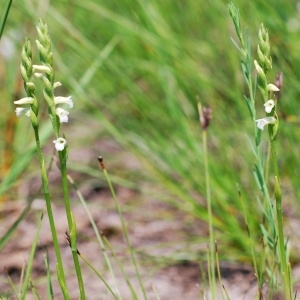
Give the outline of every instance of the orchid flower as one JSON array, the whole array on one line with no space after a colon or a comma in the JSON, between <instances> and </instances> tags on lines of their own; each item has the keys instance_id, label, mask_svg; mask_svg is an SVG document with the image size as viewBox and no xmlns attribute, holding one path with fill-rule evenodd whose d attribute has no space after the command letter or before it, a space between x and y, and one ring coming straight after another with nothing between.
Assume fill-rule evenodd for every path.
<instances>
[{"instance_id":1,"label":"orchid flower","mask_svg":"<svg viewBox=\"0 0 300 300\"><path fill-rule=\"evenodd\" d=\"M59 137L61 138L58 138L52 142L56 145L55 146L56 150L59 151L65 150L64 149L67 143L66 139Z\"/></svg>"}]
</instances>

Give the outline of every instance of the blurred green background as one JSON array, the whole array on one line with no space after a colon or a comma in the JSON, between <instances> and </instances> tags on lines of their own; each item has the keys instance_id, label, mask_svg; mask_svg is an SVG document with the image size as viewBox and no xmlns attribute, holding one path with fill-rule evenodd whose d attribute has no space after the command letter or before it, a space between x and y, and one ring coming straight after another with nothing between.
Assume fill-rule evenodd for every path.
<instances>
[{"instance_id":1,"label":"blurred green background","mask_svg":"<svg viewBox=\"0 0 300 300\"><path fill-rule=\"evenodd\" d=\"M208 130L209 159L216 239L223 245L236 251L224 253L227 259L233 256L237 260L248 260L250 256L241 203L238 196L236 184L240 186L247 209L254 219L250 221L254 229L258 227L262 217L257 199L260 195L253 176L254 158L246 136L253 140L252 124L243 95L248 93L241 70L239 53L231 41L231 37L237 40L227 8L228 1L180 0L140 0L104 1L100 0L44 1L21 0L13 2L4 33L14 44L14 49L4 53L1 59L0 90L2 113L0 119L0 127L5 129L14 109L12 102L17 87L21 48L25 36L30 36L34 43L35 27L40 17L47 22L52 40L56 75L63 84L65 95L72 95L75 103L71 116L71 123L65 133L72 130L72 123L80 124L91 134L100 139L105 135L113 136L121 145L139 157L150 175L167 193L160 198L170 201L179 208L202 220L207 220L202 144L197 105L199 101L213 110L213 119ZM271 83L279 71L283 72L284 82L278 106L280 114L280 132L277 139L279 163L284 195L283 202L297 211L300 192L298 181L300 169L299 154L299 129L300 27L300 7L297 1L263 0L241 1L233 2L240 10L243 27L248 29L253 48L252 56L256 59L257 32L261 22L269 29L273 67L269 79ZM14 155L12 165L3 169L0 192L6 192L28 168L33 151L30 147L33 137L23 134L24 126L22 121L22 129L17 126L12 145ZM84 148L90 147L84 128L71 143ZM0 145L3 164L5 159L5 138L1 137ZM262 139L262 152L267 150L267 139L264 131ZM49 128L44 126L45 141L50 133ZM258 115L264 116L263 107L258 107ZM257 240L259 245L260 231L257 229ZM263 104L262 100L258 94L257 103ZM0 0L0 8L7 2ZM72 160L69 164L72 169Z\"/></svg>"}]
</instances>

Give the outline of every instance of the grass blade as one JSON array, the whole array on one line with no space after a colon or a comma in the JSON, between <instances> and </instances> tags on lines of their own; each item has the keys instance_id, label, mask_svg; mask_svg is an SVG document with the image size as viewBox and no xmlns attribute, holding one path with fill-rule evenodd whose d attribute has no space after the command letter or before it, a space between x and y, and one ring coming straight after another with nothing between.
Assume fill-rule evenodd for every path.
<instances>
[{"instance_id":1,"label":"grass blade","mask_svg":"<svg viewBox=\"0 0 300 300\"><path fill-rule=\"evenodd\" d=\"M28 263L25 276L21 298L23 300L25 300L27 291L30 284L30 280L32 268L33 261L35 253L37 246L39 235L42 223L43 217L44 214L42 212L42 214L39 221L37 231L32 245L28 261Z\"/></svg>"},{"instance_id":2,"label":"grass blade","mask_svg":"<svg viewBox=\"0 0 300 300\"><path fill-rule=\"evenodd\" d=\"M12 2L12 0L8 0L5 7L0 23L0 39L1 39L4 29L6 22L10 9Z\"/></svg>"}]
</instances>

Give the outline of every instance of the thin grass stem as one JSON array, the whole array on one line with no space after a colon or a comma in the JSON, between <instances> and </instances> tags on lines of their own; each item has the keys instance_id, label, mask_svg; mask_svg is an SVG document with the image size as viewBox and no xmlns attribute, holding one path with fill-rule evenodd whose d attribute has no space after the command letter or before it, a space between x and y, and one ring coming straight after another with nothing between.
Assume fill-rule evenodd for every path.
<instances>
[{"instance_id":1,"label":"thin grass stem","mask_svg":"<svg viewBox=\"0 0 300 300\"><path fill-rule=\"evenodd\" d=\"M26 298L27 291L30 283L30 279L32 268L33 261L37 245L40 231L42 223L43 217L43 212L38 223L37 231L32 245L29 257L27 264L26 272L23 285L22 293L20 297L23 300Z\"/></svg>"},{"instance_id":2,"label":"thin grass stem","mask_svg":"<svg viewBox=\"0 0 300 300\"><path fill-rule=\"evenodd\" d=\"M34 131L36 143L36 148L39 162L41 171L42 182L47 211L50 226L52 237L55 252L57 261L57 266L60 276L61 281L59 281L62 289L66 290L66 282L63 265L60 250L56 231L55 224L50 197L49 190L49 186L48 179L45 166L40 143L39 135L38 126L34 127ZM69 294L65 294L65 299L70 299L68 295Z\"/></svg>"},{"instance_id":3,"label":"thin grass stem","mask_svg":"<svg viewBox=\"0 0 300 300\"><path fill-rule=\"evenodd\" d=\"M143 282L140 275L138 266L135 257L133 248L130 242L129 237L121 209L112 184L110 178L106 169L103 162L103 158L99 157L98 159L105 177L109 186L110 191L113 197L116 208L120 218L124 235L127 245L128 246L132 261L134 265L139 284L143 294L144 299L147 300L147 297Z\"/></svg>"},{"instance_id":4,"label":"thin grass stem","mask_svg":"<svg viewBox=\"0 0 300 300\"><path fill-rule=\"evenodd\" d=\"M76 231L75 222L72 218L68 187L67 173L66 168L67 154L63 151L58 151L59 158L62 183L63 192L65 208L70 234L71 236L71 232L74 228L74 235L76 235ZM77 253L76 241L76 237L72 241L72 255L76 272L76 274L78 282L80 294L80 299L84 300L85 298L85 291L83 281L80 264ZM74 242L75 239L75 244Z\"/></svg>"},{"instance_id":5,"label":"thin grass stem","mask_svg":"<svg viewBox=\"0 0 300 300\"><path fill-rule=\"evenodd\" d=\"M51 276L49 263L49 259L48 252L47 252L45 253L44 254L44 261L46 270L47 282L47 299L49 299L53 300L54 299L53 286L52 288Z\"/></svg>"},{"instance_id":6,"label":"thin grass stem","mask_svg":"<svg viewBox=\"0 0 300 300\"><path fill-rule=\"evenodd\" d=\"M106 244L106 245L111 252L117 263L128 286L130 290L131 294L133 300L138 300L138 298L134 289L126 272L122 263L115 252L112 246L107 239L107 238L104 237L104 241Z\"/></svg>"},{"instance_id":7,"label":"thin grass stem","mask_svg":"<svg viewBox=\"0 0 300 300\"><path fill-rule=\"evenodd\" d=\"M209 282L210 288L212 296L212 299L216 299L216 292L215 257L215 248L214 231L213 224L212 203L210 187L210 178L208 160L208 155L207 134L207 130L209 123L211 117L210 114L211 113L209 109L202 109L201 105L202 104L198 103L198 107L201 125L203 130L202 131L203 160L204 162L205 184L206 194L207 208L208 214L209 236Z\"/></svg>"},{"instance_id":8,"label":"thin grass stem","mask_svg":"<svg viewBox=\"0 0 300 300\"><path fill-rule=\"evenodd\" d=\"M111 288L110 286L104 278L94 267L81 253L77 254L83 259L86 264L90 267L101 280L107 288L114 298L116 300L120 299L119 298L114 292Z\"/></svg>"},{"instance_id":9,"label":"thin grass stem","mask_svg":"<svg viewBox=\"0 0 300 300\"><path fill-rule=\"evenodd\" d=\"M119 289L118 289L115 275L106 250L103 240L95 223L88 207L84 198L79 190L76 185L74 181L70 175L66 175L70 183L76 192L80 201L84 208L86 212L94 230L102 252L106 263L109 269L114 285L114 286L117 290L116 293L118 297L118 299L122 300Z\"/></svg>"},{"instance_id":10,"label":"thin grass stem","mask_svg":"<svg viewBox=\"0 0 300 300\"><path fill-rule=\"evenodd\" d=\"M275 177L275 190L276 210L277 222L278 238L281 266L281 270L284 282L284 287L285 299L292 299L292 295L291 284L289 278L288 263L287 261L285 245L283 229L282 201L282 197L280 185L279 180L278 163L276 151L275 141L272 137L273 131L272 127L269 124L269 132L270 140L271 154L273 165L273 169Z\"/></svg>"}]
</instances>

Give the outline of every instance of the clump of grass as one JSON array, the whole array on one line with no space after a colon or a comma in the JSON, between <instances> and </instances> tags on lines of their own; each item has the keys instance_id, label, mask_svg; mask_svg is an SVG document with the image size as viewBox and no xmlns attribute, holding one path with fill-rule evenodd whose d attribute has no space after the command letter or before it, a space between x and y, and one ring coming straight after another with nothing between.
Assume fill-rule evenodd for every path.
<instances>
[{"instance_id":1,"label":"clump of grass","mask_svg":"<svg viewBox=\"0 0 300 300\"><path fill-rule=\"evenodd\" d=\"M248 89L245 101L249 111L253 135L249 138L254 159L254 172L259 191L259 198L257 202L251 184L245 188L251 191L250 197L243 197L243 192L239 190L237 200L232 197L232 183L236 178L228 164L228 139L233 139L234 159L230 160L238 168L244 165L237 163L235 145L242 142L232 136L238 131L231 120L239 116L239 123L243 122L246 110L243 101L236 101L239 90L231 88L236 85L240 76L226 76L234 60L229 47L224 47L226 39L218 33L226 27L223 17L216 12L222 11L223 3L216 0L214 9L207 12L207 19L199 17L199 11L194 1L186 2L186 8L172 24L172 17L177 8L164 4L150 5L151 15L146 13L146 7L140 6L133 10L129 0L116 7L112 4L89 0L84 2L76 1L81 10L75 12L71 22L62 15L63 8L67 12L69 6L49 4L49 15L59 22L52 23L60 34L62 26L68 32L66 39L60 43L67 51L61 51L62 58L58 63L67 75L66 79L78 94L84 95L80 83L89 89L97 101L87 104L89 116L100 119L103 125L124 145L147 158L147 164L151 166L154 174L175 197L177 207L214 225L214 234L217 239L223 231L229 232L223 237L227 250L222 258L247 261L252 257L260 294L267 279L272 290L284 285L286 297L291 297L289 266L283 230L280 179L284 177L283 170L278 173L275 143L279 126L279 113L276 96L266 89L269 83L270 54L268 47L268 36L264 27L260 30L258 59L254 70L248 33L241 30L240 17L233 4L229 6L238 37L238 47L242 60L242 69ZM219 159L213 154L210 158L210 181L213 199L212 206L213 215L206 210L206 204L200 203L193 196L196 190L205 195L205 180L199 180L199 168L204 167L204 150L199 149L199 133L197 129L194 95L199 93L204 100L220 110L226 106L238 107L229 111L217 120L211 145L211 152L220 154ZM247 8L252 22L264 13L273 13L267 28L284 22L276 16L276 10L287 19L292 15L291 2L279 8L275 2L265 5L258 1L240 5ZM293 34L287 34L281 27L274 49L275 57L280 58L281 48L291 50ZM265 139L257 125L268 125L271 166L262 154L262 148ZM257 105L257 87L268 107L272 107L260 121L258 118L263 105ZM284 157L289 157L290 167L286 164L289 173L297 173L298 167L290 168L298 163L293 149ZM294 136L280 126L280 137L283 145ZM213 24L206 32L199 30L201 20L208 22L209 18ZM281 105L290 113L297 110L296 102ZM296 84L287 91L289 97L297 97L299 90ZM107 51L99 53L98 49L90 40L107 45ZM77 82L76 77L88 63L92 72L84 74ZM220 41L220 46L214 48L209 45L215 33ZM300 68L286 60L285 70L293 68L296 75ZM287 42L282 47L277 43L281 36L287 36ZM103 33L99 41L93 36L95 28ZM191 31L187 35L188 27L178 28L173 24L189 24ZM247 236L239 217L243 210ZM296 177L292 179L295 193L299 193ZM102 112L104 106L113 122L108 121ZM72 230L72 244L75 253L76 236ZM114 28L115 38L106 30L107 26ZM210 251L212 251L213 230L210 230ZM207 60L217 67L218 72L208 66ZM22 2L19 9L26 12L28 8ZM98 23L92 23L86 15L97 19ZM183 22L194 16L195 23ZM291 116L286 119L298 122L298 118ZM10 186L4 186L1 182L0 193ZM180 161L176 160L177 156L190 158ZM223 127L232 128L232 135ZM257 68L258 77L251 76ZM224 149L217 153L220 144ZM290 74L295 83L297 77ZM109 54L114 58L107 61ZM159 26L152 21L159 20ZM254 9L255 5L259 5L259 10ZM220 97L225 100L220 105ZM275 106L269 101L273 98ZM260 244L260 235L264 237ZM217 126L222 129L217 133ZM21 162L26 165L24 157ZM71 223L75 225L70 214ZM228 62L223 57L229 57Z\"/></svg>"}]
</instances>

